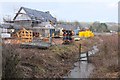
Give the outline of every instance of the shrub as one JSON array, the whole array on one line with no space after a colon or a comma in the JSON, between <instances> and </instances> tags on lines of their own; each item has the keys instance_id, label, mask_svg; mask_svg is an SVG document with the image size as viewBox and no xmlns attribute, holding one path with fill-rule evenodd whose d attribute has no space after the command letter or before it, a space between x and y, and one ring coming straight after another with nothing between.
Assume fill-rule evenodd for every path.
<instances>
[{"instance_id":1,"label":"shrub","mask_svg":"<svg viewBox=\"0 0 120 80\"><path fill-rule=\"evenodd\" d=\"M2 54L2 58L3 56L2 61L2 68L3 66L2 71L2 78L16 78L20 77L20 70L18 68L19 60L19 56L18 52L14 49L12 45L3 45Z\"/></svg>"}]
</instances>

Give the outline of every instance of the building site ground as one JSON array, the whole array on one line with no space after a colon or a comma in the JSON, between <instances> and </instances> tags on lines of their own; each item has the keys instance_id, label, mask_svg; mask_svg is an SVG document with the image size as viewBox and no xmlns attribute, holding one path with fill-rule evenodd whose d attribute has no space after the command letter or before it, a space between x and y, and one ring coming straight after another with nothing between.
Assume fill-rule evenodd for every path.
<instances>
[{"instance_id":1,"label":"building site ground","mask_svg":"<svg viewBox=\"0 0 120 80\"><path fill-rule=\"evenodd\" d=\"M47 49L29 48L28 49L24 48L20 48L20 45L18 44L3 44L3 57L6 57L3 59L6 59L8 64L6 69L4 69L3 75L10 78L11 77L31 78L35 77L36 78L63 78L63 76L67 74L74 66L73 64L78 60L79 50L79 44L82 44L82 51L87 51L91 49L93 47L91 46L97 45L100 51L96 54L94 56L90 57L90 62L94 64L95 66L93 73L91 73L90 77L95 78L103 77L104 78L108 77L111 78L117 78L119 74L120 69L118 66L118 53L117 55L118 49L118 37L115 33L114 35L98 35L94 37L85 39L86 38L84 38L79 41L72 41L74 42L68 45L62 45L62 38L56 39L54 39L54 44L57 44L52 46ZM11 69L12 72L10 73L9 74L9 69ZM3 60L3 64L4 62L6 60ZM15 68L10 68L12 67L14 67ZM9 59L10 58L12 59ZM4 67L4 64L3 65Z\"/></svg>"}]
</instances>

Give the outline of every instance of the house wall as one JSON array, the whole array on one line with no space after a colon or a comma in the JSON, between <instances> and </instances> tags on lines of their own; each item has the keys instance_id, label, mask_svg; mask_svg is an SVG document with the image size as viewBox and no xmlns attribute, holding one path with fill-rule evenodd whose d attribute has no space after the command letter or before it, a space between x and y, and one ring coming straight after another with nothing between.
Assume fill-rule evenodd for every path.
<instances>
[{"instance_id":1,"label":"house wall","mask_svg":"<svg viewBox=\"0 0 120 80\"><path fill-rule=\"evenodd\" d=\"M25 14L19 14L16 18L15 20L31 20L29 16Z\"/></svg>"},{"instance_id":2,"label":"house wall","mask_svg":"<svg viewBox=\"0 0 120 80\"><path fill-rule=\"evenodd\" d=\"M9 30L2 28L0 28L0 38L10 38L11 36L12 35L6 32Z\"/></svg>"},{"instance_id":3,"label":"house wall","mask_svg":"<svg viewBox=\"0 0 120 80\"><path fill-rule=\"evenodd\" d=\"M32 29L33 32L36 32L40 34L40 36L45 37L45 29L41 29L39 28L37 29Z\"/></svg>"},{"instance_id":4,"label":"house wall","mask_svg":"<svg viewBox=\"0 0 120 80\"><path fill-rule=\"evenodd\" d=\"M2 28L0 28L0 35L2 33ZM2 36L0 36L0 37L1 37Z\"/></svg>"},{"instance_id":5,"label":"house wall","mask_svg":"<svg viewBox=\"0 0 120 80\"><path fill-rule=\"evenodd\" d=\"M25 9L22 9L16 18L15 21L24 20L31 20L31 19L26 13L24 10Z\"/></svg>"},{"instance_id":6,"label":"house wall","mask_svg":"<svg viewBox=\"0 0 120 80\"><path fill-rule=\"evenodd\" d=\"M7 29L1 28L1 32L3 33L7 33L9 31Z\"/></svg>"},{"instance_id":7,"label":"house wall","mask_svg":"<svg viewBox=\"0 0 120 80\"><path fill-rule=\"evenodd\" d=\"M32 21L26 20L23 20L19 21L15 21L14 24L21 27L21 26L24 27L31 27L32 23Z\"/></svg>"},{"instance_id":8,"label":"house wall","mask_svg":"<svg viewBox=\"0 0 120 80\"><path fill-rule=\"evenodd\" d=\"M22 9L17 16L14 21L14 24L18 26L29 27L33 24L32 23L31 19L26 13L24 10L25 9Z\"/></svg>"}]
</instances>

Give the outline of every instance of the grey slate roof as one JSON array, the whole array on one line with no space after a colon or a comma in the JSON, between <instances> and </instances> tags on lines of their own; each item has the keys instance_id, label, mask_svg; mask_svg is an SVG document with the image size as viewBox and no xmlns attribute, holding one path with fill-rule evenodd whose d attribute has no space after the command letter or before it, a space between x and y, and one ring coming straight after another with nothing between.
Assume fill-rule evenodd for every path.
<instances>
[{"instance_id":1,"label":"grey slate roof","mask_svg":"<svg viewBox=\"0 0 120 80\"><path fill-rule=\"evenodd\" d=\"M18 12L18 14L15 16L13 20L17 19L16 18L20 11L21 10L24 9L26 13L31 19L37 21L35 20L43 22L51 21L55 23L56 23L57 19L56 21L56 17L55 19L49 12L44 12L40 11L27 8L23 7L22 6Z\"/></svg>"},{"instance_id":2,"label":"grey slate roof","mask_svg":"<svg viewBox=\"0 0 120 80\"><path fill-rule=\"evenodd\" d=\"M77 26L70 24L59 24L58 27L68 30L73 30L77 29L78 26Z\"/></svg>"}]
</instances>

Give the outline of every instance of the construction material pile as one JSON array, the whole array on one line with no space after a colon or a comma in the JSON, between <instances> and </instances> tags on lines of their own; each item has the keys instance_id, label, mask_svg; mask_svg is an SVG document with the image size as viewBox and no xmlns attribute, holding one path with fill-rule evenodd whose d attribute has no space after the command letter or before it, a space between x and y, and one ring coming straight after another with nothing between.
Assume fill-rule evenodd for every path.
<instances>
[{"instance_id":1,"label":"construction material pile","mask_svg":"<svg viewBox=\"0 0 120 80\"><path fill-rule=\"evenodd\" d=\"M80 31L79 33L79 37L83 37L87 38L94 37L94 33L93 32L89 30L84 30L86 31Z\"/></svg>"},{"instance_id":2,"label":"construction material pile","mask_svg":"<svg viewBox=\"0 0 120 80\"><path fill-rule=\"evenodd\" d=\"M33 32L31 30L27 30L24 28L21 30L20 30L14 34L13 33L13 38L17 39L17 42L21 43L26 42L32 42L33 38Z\"/></svg>"}]
</instances>

